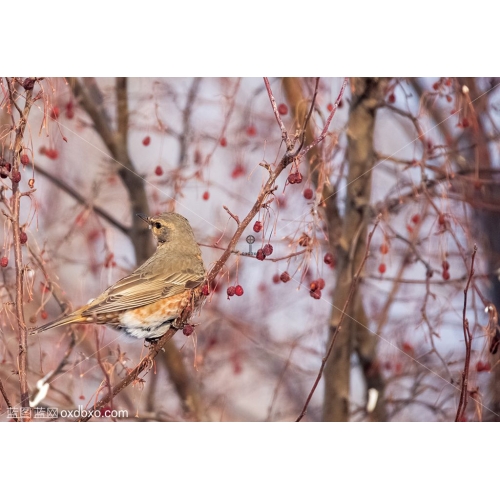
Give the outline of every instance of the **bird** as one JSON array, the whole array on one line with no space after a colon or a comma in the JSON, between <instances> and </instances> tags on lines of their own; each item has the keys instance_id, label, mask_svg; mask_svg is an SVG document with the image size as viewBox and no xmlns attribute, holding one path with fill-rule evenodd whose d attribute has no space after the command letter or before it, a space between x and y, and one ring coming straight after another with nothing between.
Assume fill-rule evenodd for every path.
<instances>
[{"instance_id":1,"label":"bird","mask_svg":"<svg viewBox=\"0 0 500 500\"><path fill-rule=\"evenodd\" d=\"M199 308L204 297L201 293L202 286L206 278L206 272L200 249L188 220L176 212L166 212L156 216L136 215L147 223L157 242L156 251L146 262L129 275L121 279L82 307L67 315L32 330L29 334L34 335L59 326L74 324L100 324L107 325L133 338L154 342L164 335L186 307L192 302L193 310Z\"/></svg>"}]
</instances>

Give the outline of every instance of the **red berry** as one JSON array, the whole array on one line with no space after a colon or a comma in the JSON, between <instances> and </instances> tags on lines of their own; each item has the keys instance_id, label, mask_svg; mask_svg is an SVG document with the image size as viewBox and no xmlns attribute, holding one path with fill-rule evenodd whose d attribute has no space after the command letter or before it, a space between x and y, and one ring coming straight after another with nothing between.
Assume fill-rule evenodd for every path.
<instances>
[{"instance_id":1,"label":"red berry","mask_svg":"<svg viewBox=\"0 0 500 500\"><path fill-rule=\"evenodd\" d=\"M74 116L74 105L73 101L70 100L66 105L66 116L68 119L72 119Z\"/></svg>"},{"instance_id":2,"label":"red berry","mask_svg":"<svg viewBox=\"0 0 500 500\"><path fill-rule=\"evenodd\" d=\"M439 88L439 82L435 82L432 87L433 87L434 90L438 90Z\"/></svg>"},{"instance_id":3,"label":"red berry","mask_svg":"<svg viewBox=\"0 0 500 500\"><path fill-rule=\"evenodd\" d=\"M15 171L14 173L13 171L11 178L13 183L19 183L21 180L21 173L19 171Z\"/></svg>"},{"instance_id":4,"label":"red berry","mask_svg":"<svg viewBox=\"0 0 500 500\"><path fill-rule=\"evenodd\" d=\"M59 154L57 150L52 148L47 148L49 149L44 149L44 153L48 158L53 159L57 159Z\"/></svg>"},{"instance_id":5,"label":"red berry","mask_svg":"<svg viewBox=\"0 0 500 500\"><path fill-rule=\"evenodd\" d=\"M300 184L302 181L303 180L302 175L300 172L296 172L295 177L295 182L296 184Z\"/></svg>"},{"instance_id":6,"label":"red berry","mask_svg":"<svg viewBox=\"0 0 500 500\"><path fill-rule=\"evenodd\" d=\"M450 95L446 95L446 98L447 102L450 102L448 103L452 102L452 96Z\"/></svg>"},{"instance_id":7,"label":"red berry","mask_svg":"<svg viewBox=\"0 0 500 500\"><path fill-rule=\"evenodd\" d=\"M201 289L201 295L208 296L210 292L209 293L209 288L208 284L204 284Z\"/></svg>"},{"instance_id":8,"label":"red berry","mask_svg":"<svg viewBox=\"0 0 500 500\"><path fill-rule=\"evenodd\" d=\"M202 196L203 200L207 201L209 199L210 195L211 194L207 191L205 191Z\"/></svg>"},{"instance_id":9,"label":"red berry","mask_svg":"<svg viewBox=\"0 0 500 500\"><path fill-rule=\"evenodd\" d=\"M465 128L469 127L470 124L468 119L464 117L462 121L462 127Z\"/></svg>"},{"instance_id":10,"label":"red berry","mask_svg":"<svg viewBox=\"0 0 500 500\"><path fill-rule=\"evenodd\" d=\"M414 214L411 219L411 220L414 224L418 224L420 220L420 215L418 214Z\"/></svg>"},{"instance_id":11,"label":"red berry","mask_svg":"<svg viewBox=\"0 0 500 500\"><path fill-rule=\"evenodd\" d=\"M28 239L27 234L23 231L21 229L20 234L20 242L21 244L25 244L26 243Z\"/></svg>"},{"instance_id":12,"label":"red berry","mask_svg":"<svg viewBox=\"0 0 500 500\"><path fill-rule=\"evenodd\" d=\"M234 286L230 286L227 288L227 292L228 298L232 296L234 296L235 292L235 288Z\"/></svg>"},{"instance_id":13,"label":"red berry","mask_svg":"<svg viewBox=\"0 0 500 500\"><path fill-rule=\"evenodd\" d=\"M35 80L31 78L25 78L22 84L23 88L26 90L32 90L34 86L35 82Z\"/></svg>"},{"instance_id":14,"label":"red berry","mask_svg":"<svg viewBox=\"0 0 500 500\"><path fill-rule=\"evenodd\" d=\"M58 106L54 106L51 111L51 118L53 119L57 119L59 117L60 113L59 107Z\"/></svg>"},{"instance_id":15,"label":"red berry","mask_svg":"<svg viewBox=\"0 0 500 500\"><path fill-rule=\"evenodd\" d=\"M163 174L163 170L161 166L157 166L155 169L155 173L157 176L161 176Z\"/></svg>"},{"instance_id":16,"label":"red berry","mask_svg":"<svg viewBox=\"0 0 500 500\"><path fill-rule=\"evenodd\" d=\"M378 271L382 274L384 274L386 271L386 264L384 263L380 263L379 268L378 266Z\"/></svg>"},{"instance_id":17,"label":"red berry","mask_svg":"<svg viewBox=\"0 0 500 500\"><path fill-rule=\"evenodd\" d=\"M272 279L273 281L273 283L278 284L280 281L280 276L279 274L275 274Z\"/></svg>"},{"instance_id":18,"label":"red berry","mask_svg":"<svg viewBox=\"0 0 500 500\"><path fill-rule=\"evenodd\" d=\"M256 132L256 127L252 125L251 125L247 127L246 132L248 136L252 137L256 135L257 131Z\"/></svg>"},{"instance_id":19,"label":"red berry","mask_svg":"<svg viewBox=\"0 0 500 500\"><path fill-rule=\"evenodd\" d=\"M309 295L315 299L319 300L321 297L321 291L318 289L314 290L311 290Z\"/></svg>"},{"instance_id":20,"label":"red berry","mask_svg":"<svg viewBox=\"0 0 500 500\"><path fill-rule=\"evenodd\" d=\"M290 173L287 179L290 184L295 184L295 175L294 173Z\"/></svg>"},{"instance_id":21,"label":"red berry","mask_svg":"<svg viewBox=\"0 0 500 500\"><path fill-rule=\"evenodd\" d=\"M183 330L183 334L186 336L191 336L194 331L194 327L191 325L188 324L184 326Z\"/></svg>"},{"instance_id":22,"label":"red berry","mask_svg":"<svg viewBox=\"0 0 500 500\"><path fill-rule=\"evenodd\" d=\"M380 247L380 253L385 255L386 254L389 252L389 247L387 243L382 243Z\"/></svg>"},{"instance_id":23,"label":"red berry","mask_svg":"<svg viewBox=\"0 0 500 500\"><path fill-rule=\"evenodd\" d=\"M41 313L41 317L44 321L45 320L48 318L48 313L44 310L42 310Z\"/></svg>"},{"instance_id":24,"label":"red berry","mask_svg":"<svg viewBox=\"0 0 500 500\"><path fill-rule=\"evenodd\" d=\"M320 278L317 280L318 286L318 287L320 290L324 289L325 285L325 283L324 279Z\"/></svg>"},{"instance_id":25,"label":"red berry","mask_svg":"<svg viewBox=\"0 0 500 500\"><path fill-rule=\"evenodd\" d=\"M318 289L319 289L319 285L317 281L312 281L310 284L310 291L314 291Z\"/></svg>"},{"instance_id":26,"label":"red berry","mask_svg":"<svg viewBox=\"0 0 500 500\"><path fill-rule=\"evenodd\" d=\"M445 83L446 86L451 86L452 80L451 82L451 78L446 78Z\"/></svg>"},{"instance_id":27,"label":"red berry","mask_svg":"<svg viewBox=\"0 0 500 500\"><path fill-rule=\"evenodd\" d=\"M478 361L476 365L476 370L479 372L485 371L489 371L491 370L491 366L489 362L486 362Z\"/></svg>"},{"instance_id":28,"label":"red berry","mask_svg":"<svg viewBox=\"0 0 500 500\"><path fill-rule=\"evenodd\" d=\"M406 227L407 230L409 234L413 233L413 228L412 226L408 224Z\"/></svg>"},{"instance_id":29,"label":"red berry","mask_svg":"<svg viewBox=\"0 0 500 500\"><path fill-rule=\"evenodd\" d=\"M313 190L309 188L306 188L303 193L304 198L309 200L313 198L314 194Z\"/></svg>"},{"instance_id":30,"label":"red berry","mask_svg":"<svg viewBox=\"0 0 500 500\"><path fill-rule=\"evenodd\" d=\"M237 164L234 168L231 174L231 176L234 180L235 179L244 175L245 173L245 169L241 164Z\"/></svg>"},{"instance_id":31,"label":"red berry","mask_svg":"<svg viewBox=\"0 0 500 500\"><path fill-rule=\"evenodd\" d=\"M449 268L450 266L448 261L446 260L445 259L442 263L442 267L444 271L449 270Z\"/></svg>"},{"instance_id":32,"label":"red berry","mask_svg":"<svg viewBox=\"0 0 500 500\"><path fill-rule=\"evenodd\" d=\"M225 137L221 137L219 142L220 144L220 146L225 147L227 146L227 141Z\"/></svg>"},{"instance_id":33,"label":"red berry","mask_svg":"<svg viewBox=\"0 0 500 500\"><path fill-rule=\"evenodd\" d=\"M143 139L142 143L144 146L148 146L150 144L151 140L150 136L147 136Z\"/></svg>"},{"instance_id":34,"label":"red berry","mask_svg":"<svg viewBox=\"0 0 500 500\"><path fill-rule=\"evenodd\" d=\"M263 222L257 221L254 223L253 230L253 231L257 233L261 231L263 226L262 223Z\"/></svg>"},{"instance_id":35,"label":"red berry","mask_svg":"<svg viewBox=\"0 0 500 500\"><path fill-rule=\"evenodd\" d=\"M444 226L446 222L446 219L444 214L442 212L440 215L439 213L438 222L439 224Z\"/></svg>"},{"instance_id":36,"label":"red berry","mask_svg":"<svg viewBox=\"0 0 500 500\"><path fill-rule=\"evenodd\" d=\"M395 95L392 92L388 97L389 104L390 103L392 104L395 103L396 99Z\"/></svg>"},{"instance_id":37,"label":"red berry","mask_svg":"<svg viewBox=\"0 0 500 500\"><path fill-rule=\"evenodd\" d=\"M237 285L235 288L235 294L238 296L242 296L244 292L243 287L241 285Z\"/></svg>"},{"instance_id":38,"label":"red berry","mask_svg":"<svg viewBox=\"0 0 500 500\"><path fill-rule=\"evenodd\" d=\"M332 112L334 108L332 103L329 103L327 106L327 110L328 112Z\"/></svg>"},{"instance_id":39,"label":"red berry","mask_svg":"<svg viewBox=\"0 0 500 500\"><path fill-rule=\"evenodd\" d=\"M279 278L282 282L286 283L286 282L290 281L291 277L290 279L289 273L285 271L285 272L282 273Z\"/></svg>"},{"instance_id":40,"label":"red berry","mask_svg":"<svg viewBox=\"0 0 500 500\"><path fill-rule=\"evenodd\" d=\"M7 268L8 262L8 257L5 256L0 259L0 266L5 268L6 266Z\"/></svg>"},{"instance_id":41,"label":"red berry","mask_svg":"<svg viewBox=\"0 0 500 500\"><path fill-rule=\"evenodd\" d=\"M258 251L257 249L256 256L257 260L263 261L264 260L266 256L263 251L264 250L260 249Z\"/></svg>"},{"instance_id":42,"label":"red berry","mask_svg":"<svg viewBox=\"0 0 500 500\"><path fill-rule=\"evenodd\" d=\"M443 279L447 281L448 279L449 281L450 275L448 270L444 270L442 274Z\"/></svg>"},{"instance_id":43,"label":"red berry","mask_svg":"<svg viewBox=\"0 0 500 500\"><path fill-rule=\"evenodd\" d=\"M273 252L273 246L270 244L265 244L263 248L263 252L265 256L268 256L272 254Z\"/></svg>"},{"instance_id":44,"label":"red berry","mask_svg":"<svg viewBox=\"0 0 500 500\"><path fill-rule=\"evenodd\" d=\"M333 267L335 265L335 261L334 257L332 253L326 253L324 257L324 261L326 265L327 264Z\"/></svg>"},{"instance_id":45,"label":"red berry","mask_svg":"<svg viewBox=\"0 0 500 500\"><path fill-rule=\"evenodd\" d=\"M23 165L25 165L29 164L30 161L29 158L27 154L22 154L20 160Z\"/></svg>"},{"instance_id":46,"label":"red berry","mask_svg":"<svg viewBox=\"0 0 500 500\"><path fill-rule=\"evenodd\" d=\"M288 108L286 104L284 103L280 103L278 107L278 111L280 115L286 115L288 112Z\"/></svg>"},{"instance_id":47,"label":"red berry","mask_svg":"<svg viewBox=\"0 0 500 500\"><path fill-rule=\"evenodd\" d=\"M402 347L403 351L409 354L413 352L413 346L408 342L403 342Z\"/></svg>"}]
</instances>

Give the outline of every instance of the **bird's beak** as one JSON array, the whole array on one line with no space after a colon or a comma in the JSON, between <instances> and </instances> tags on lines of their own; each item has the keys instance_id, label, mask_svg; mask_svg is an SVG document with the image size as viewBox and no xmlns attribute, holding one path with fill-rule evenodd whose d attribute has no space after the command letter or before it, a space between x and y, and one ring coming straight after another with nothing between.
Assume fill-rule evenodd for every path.
<instances>
[{"instance_id":1,"label":"bird's beak","mask_svg":"<svg viewBox=\"0 0 500 500\"><path fill-rule=\"evenodd\" d=\"M147 223L149 226L150 222L150 218L146 215L141 213L137 213L136 216L137 216Z\"/></svg>"}]
</instances>

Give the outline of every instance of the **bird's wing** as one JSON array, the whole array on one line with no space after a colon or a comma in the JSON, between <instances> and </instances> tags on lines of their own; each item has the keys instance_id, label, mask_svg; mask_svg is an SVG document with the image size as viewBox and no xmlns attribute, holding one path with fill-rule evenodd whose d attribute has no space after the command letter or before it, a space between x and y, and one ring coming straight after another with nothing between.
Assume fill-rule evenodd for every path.
<instances>
[{"instance_id":1,"label":"bird's wing","mask_svg":"<svg viewBox=\"0 0 500 500\"><path fill-rule=\"evenodd\" d=\"M162 299L176 295L186 290L199 286L205 279L204 273L194 269L187 269L180 272L172 273L161 273L150 275L146 275L136 272L120 280L91 302L82 312L83 317L118 312L148 305Z\"/></svg>"}]
</instances>

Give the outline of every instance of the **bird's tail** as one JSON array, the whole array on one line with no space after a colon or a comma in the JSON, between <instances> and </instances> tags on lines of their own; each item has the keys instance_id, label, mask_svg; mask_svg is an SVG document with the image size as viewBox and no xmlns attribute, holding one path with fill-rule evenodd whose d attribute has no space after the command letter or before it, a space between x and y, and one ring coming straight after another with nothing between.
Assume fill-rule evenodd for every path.
<instances>
[{"instance_id":1,"label":"bird's tail","mask_svg":"<svg viewBox=\"0 0 500 500\"><path fill-rule=\"evenodd\" d=\"M35 327L29 330L29 335L34 335L56 327L76 323L81 323L86 322L86 319L82 316L80 311L75 311L75 312L67 316L57 319L46 324L40 327Z\"/></svg>"}]
</instances>

